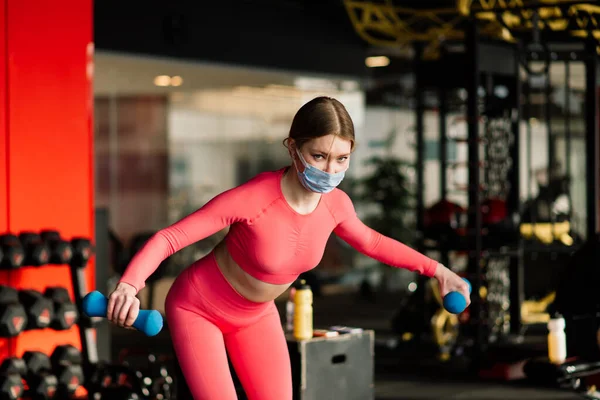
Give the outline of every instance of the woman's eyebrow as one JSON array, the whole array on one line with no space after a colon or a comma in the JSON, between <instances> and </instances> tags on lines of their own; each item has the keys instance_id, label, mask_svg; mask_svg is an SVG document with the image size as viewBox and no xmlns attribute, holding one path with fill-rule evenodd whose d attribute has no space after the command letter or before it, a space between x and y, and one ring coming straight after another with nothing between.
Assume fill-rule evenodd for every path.
<instances>
[{"instance_id":1,"label":"woman's eyebrow","mask_svg":"<svg viewBox=\"0 0 600 400\"><path fill-rule=\"evenodd\" d=\"M310 148L310 152L313 153L317 153L327 155L331 155L328 151L324 151L320 149L314 148ZM336 158L339 157L349 156L350 154L351 153L347 153L336 156Z\"/></svg>"}]
</instances>

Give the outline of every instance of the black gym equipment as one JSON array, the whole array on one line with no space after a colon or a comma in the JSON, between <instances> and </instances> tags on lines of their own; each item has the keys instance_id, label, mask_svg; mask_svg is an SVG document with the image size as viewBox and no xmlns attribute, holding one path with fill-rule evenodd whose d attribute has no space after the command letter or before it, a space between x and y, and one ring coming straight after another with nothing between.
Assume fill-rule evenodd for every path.
<instances>
[{"instance_id":1,"label":"black gym equipment","mask_svg":"<svg viewBox=\"0 0 600 400\"><path fill-rule=\"evenodd\" d=\"M0 285L0 337L5 337L5 338L18 336L28 325L28 316L25 309L22 304L19 303L18 291L11 287Z\"/></svg>"},{"instance_id":2,"label":"black gym equipment","mask_svg":"<svg viewBox=\"0 0 600 400\"><path fill-rule=\"evenodd\" d=\"M600 297L597 289L600 283L600 233L597 233L586 241L572 256L560 277L556 292L556 297L550 311L560 313L565 319L566 324L565 329L567 340L567 354L571 357L578 357L585 360L594 361L600 361Z\"/></svg>"},{"instance_id":3,"label":"black gym equipment","mask_svg":"<svg viewBox=\"0 0 600 400\"><path fill-rule=\"evenodd\" d=\"M468 260L465 274L473 284L473 303L461 328L461 336L469 345L469 352L475 367L492 344L518 343L528 329L522 318L522 306L532 298L547 299L558 280L558 276L570 254L578 249L579 239L569 226L570 209L560 210L561 198L569 197L571 132L568 104L565 113L565 133L566 175L555 174L558 135L553 130L550 118L557 111L551 108L550 62L565 63L566 103L570 94L568 64L574 60L585 63L586 77L585 104L586 176L588 181L586 214L587 222L582 230L588 238L598 230L599 197L598 192L598 154L599 144L597 114L598 107L596 42L590 34L586 40L574 39L562 44L544 42L544 36L533 22L527 33L510 31L517 40L513 43L486 38L477 17L486 10L469 8L471 15L462 22L460 30L465 33L464 41L445 40L435 43L436 57L423 57L431 47L415 40L415 67L416 151L417 230L422 234L416 246L422 251L433 251L441 262L451 267L449 253L464 255ZM545 98L543 116L548 139L548 185L541 185L538 197L529 201L522 207L520 197L520 123L524 122L527 129L527 154L533 154L530 124L540 115L532 113L533 98ZM440 201L427 210L423 201L425 169L425 110L435 103L435 93L438 101L432 109L440 115ZM409 318L410 324L402 322L403 311L399 310L393 322L396 332L406 331L407 325L419 325L421 332L428 324L427 318ZM468 133L463 138L449 133L449 118L459 113ZM450 163L447 146L452 141L455 147L466 146L467 162ZM451 187L447 171L465 166L466 185ZM424 280L419 280L414 297L429 295ZM458 195L451 190L461 190L466 204L464 213L454 200ZM544 83L544 87L533 94L532 80ZM431 303L430 299L411 299L410 304ZM541 18L535 6L529 10L534 20ZM532 62L542 63L542 69L534 70ZM425 309L423 315L430 315L430 310ZM531 177L531 164L526 166Z\"/></svg>"},{"instance_id":4,"label":"black gym equipment","mask_svg":"<svg viewBox=\"0 0 600 400\"><path fill-rule=\"evenodd\" d=\"M19 300L25 309L28 318L27 323L26 330L39 329L43 329L49 327L54 317L54 307L52 301L44 296L42 293L36 290L29 289L27 290L20 290L18 293Z\"/></svg>"},{"instance_id":5,"label":"black gym equipment","mask_svg":"<svg viewBox=\"0 0 600 400\"><path fill-rule=\"evenodd\" d=\"M39 234L34 232L21 232L19 235L19 239L23 247L25 254L24 264L28 266L42 266L48 264L50 257L50 250L47 244L43 242Z\"/></svg>"},{"instance_id":6,"label":"black gym equipment","mask_svg":"<svg viewBox=\"0 0 600 400\"><path fill-rule=\"evenodd\" d=\"M166 364L164 357L159 357L145 350L132 351L131 348L120 352L119 358L121 366L126 367L125 373L121 368L118 373L123 374L121 380L129 382L127 386L138 394L155 398L169 399L173 397L174 389L174 380Z\"/></svg>"},{"instance_id":7,"label":"black gym equipment","mask_svg":"<svg viewBox=\"0 0 600 400\"><path fill-rule=\"evenodd\" d=\"M471 21L465 24L466 39L459 47L450 42L441 44L440 58L435 60L423 60L423 45L415 44L416 154L417 231L421 233L415 246L422 252L435 252L435 258L450 268L451 253L466 258L466 271L460 271L473 285L472 305L461 317L459 341L454 345L462 351L467 351L474 366L491 343L508 334L513 325L508 325L506 321L519 321L519 309L508 309L505 305L515 297L521 281L519 276L520 254L517 226L515 222L519 204L519 176L518 161L519 149L517 137L520 112L519 49L514 45L480 38L477 25ZM427 210L423 201L425 160L425 93L437 95L439 116L440 200ZM440 309L424 276L417 279L417 288L408 304L417 304L423 311L420 319L415 310L411 310L411 326L402 326L403 311L399 309L392 322L397 333L417 331L431 333L433 337L441 337L432 324L432 317ZM458 162L450 161L447 148L451 144L467 153L467 160ZM449 170L456 171L462 167L468 182L460 184L449 177ZM466 135L449 132L449 128L461 122L466 128ZM451 199L459 197L464 200L464 206ZM503 96L498 95L497 87L503 88Z\"/></svg>"},{"instance_id":8,"label":"black gym equipment","mask_svg":"<svg viewBox=\"0 0 600 400\"><path fill-rule=\"evenodd\" d=\"M43 230L40 234L42 240L48 247L50 251L49 264L58 265L68 264L71 260L73 256L73 250L70 243L62 239L59 232L55 230Z\"/></svg>"},{"instance_id":9,"label":"black gym equipment","mask_svg":"<svg viewBox=\"0 0 600 400\"><path fill-rule=\"evenodd\" d=\"M56 347L51 356L50 360L53 372L57 378L57 395L60 398L68 398L74 395L76 391L84 382L84 371L82 365L82 357L80 351L72 345L61 345Z\"/></svg>"},{"instance_id":10,"label":"black gym equipment","mask_svg":"<svg viewBox=\"0 0 600 400\"><path fill-rule=\"evenodd\" d=\"M52 366L49 357L44 353L37 351L26 351L22 357L26 364L27 368L27 372L24 378L26 383L27 388L25 391L25 396L32 399L36 399L45 400L54 398L58 388L58 379L52 372Z\"/></svg>"},{"instance_id":11,"label":"black gym equipment","mask_svg":"<svg viewBox=\"0 0 600 400\"><path fill-rule=\"evenodd\" d=\"M0 367L0 400L17 400L21 399L24 392L24 386L22 380L27 372L27 368L25 362L21 359L15 357L5 358Z\"/></svg>"},{"instance_id":12,"label":"black gym equipment","mask_svg":"<svg viewBox=\"0 0 600 400\"><path fill-rule=\"evenodd\" d=\"M63 287L47 287L43 295L53 303L53 314L50 327L55 330L65 330L71 328L77 321L78 317L78 313L76 305L71 300L68 290Z\"/></svg>"},{"instance_id":13,"label":"black gym equipment","mask_svg":"<svg viewBox=\"0 0 600 400\"><path fill-rule=\"evenodd\" d=\"M25 254L17 236L10 234L0 235L0 269L7 270L11 270L16 269L22 266L25 259Z\"/></svg>"},{"instance_id":14,"label":"black gym equipment","mask_svg":"<svg viewBox=\"0 0 600 400\"><path fill-rule=\"evenodd\" d=\"M93 248L90 240L86 238L76 237L70 241L73 253L72 258L69 263L72 267L78 268L82 268L86 266L93 253Z\"/></svg>"}]
</instances>

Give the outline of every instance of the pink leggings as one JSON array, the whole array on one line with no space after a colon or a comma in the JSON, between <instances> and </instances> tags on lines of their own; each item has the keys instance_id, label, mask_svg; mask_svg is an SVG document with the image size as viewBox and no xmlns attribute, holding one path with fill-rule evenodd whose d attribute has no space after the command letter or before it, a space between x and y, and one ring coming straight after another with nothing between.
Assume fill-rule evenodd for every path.
<instances>
[{"instance_id":1,"label":"pink leggings","mask_svg":"<svg viewBox=\"0 0 600 400\"><path fill-rule=\"evenodd\" d=\"M176 355L194 400L232 400L237 398L227 359L228 355L249 400L292 400L291 368L288 350L279 315L274 302L258 303L247 300L233 288L221 273L212 252L182 272L172 286L166 299L166 315Z\"/></svg>"}]
</instances>

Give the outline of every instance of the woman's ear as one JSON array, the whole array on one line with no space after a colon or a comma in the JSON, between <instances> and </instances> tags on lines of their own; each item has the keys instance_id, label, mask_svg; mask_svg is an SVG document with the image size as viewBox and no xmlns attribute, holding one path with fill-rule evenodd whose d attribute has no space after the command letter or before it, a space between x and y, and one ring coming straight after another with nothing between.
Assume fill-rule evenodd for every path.
<instances>
[{"instance_id":1,"label":"woman's ear","mask_svg":"<svg viewBox=\"0 0 600 400\"><path fill-rule=\"evenodd\" d=\"M287 142L287 146L289 154L292 159L295 159L296 157L296 143L293 138L289 138Z\"/></svg>"}]
</instances>

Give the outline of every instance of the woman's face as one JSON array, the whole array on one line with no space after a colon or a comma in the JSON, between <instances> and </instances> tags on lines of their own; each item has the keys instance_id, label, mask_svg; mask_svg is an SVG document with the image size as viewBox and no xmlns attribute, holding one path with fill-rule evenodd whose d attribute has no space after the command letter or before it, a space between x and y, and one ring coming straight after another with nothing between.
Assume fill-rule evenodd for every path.
<instances>
[{"instance_id":1,"label":"woman's face","mask_svg":"<svg viewBox=\"0 0 600 400\"><path fill-rule=\"evenodd\" d=\"M351 141L333 134L328 135L313 139L305 143L299 151L307 163L327 173L334 174L348 169L352 145ZM296 163L295 163L302 173L304 167L292 148L291 154Z\"/></svg>"}]
</instances>

